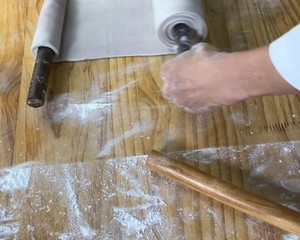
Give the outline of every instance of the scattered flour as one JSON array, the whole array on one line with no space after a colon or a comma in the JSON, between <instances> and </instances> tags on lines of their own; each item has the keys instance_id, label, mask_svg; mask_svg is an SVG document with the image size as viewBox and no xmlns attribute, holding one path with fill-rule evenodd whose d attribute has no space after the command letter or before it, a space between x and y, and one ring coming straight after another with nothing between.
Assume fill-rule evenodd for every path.
<instances>
[{"instance_id":1,"label":"scattered flour","mask_svg":"<svg viewBox=\"0 0 300 240\"><path fill-rule=\"evenodd\" d=\"M193 206L199 207L199 198L194 198L191 205L173 210L175 215L169 217L170 206L176 201L184 201L186 190L170 180L151 173L145 166L147 156L142 156L62 165L44 166L31 162L0 170L0 199L6 199L0 202L0 239L18 239L19 235L26 236L30 239L33 235L43 232L47 229L53 228L52 223L62 224L61 229L54 232L48 232L46 238L63 240L82 239L118 239L122 238L131 239L184 239L183 236L177 236L175 231L181 232L183 225L188 230L190 226L200 224L203 216L214 222L215 232L224 231L226 224L223 213L206 203L207 208L198 213ZM240 155L249 156L249 165L256 166L255 177L266 174L266 162L261 160L262 154L272 150L277 152L282 159L293 156L297 159L297 149L300 149L296 143L288 144L273 144L232 148L208 149L176 154L203 165L214 164L224 160L229 161L238 159ZM284 170L287 175L280 175L279 187L297 190L298 182L293 176L299 174L299 170L289 166ZM296 202L296 193L284 193L281 197L292 208L299 208ZM257 237L256 226L264 223L246 219L249 236ZM293 235L287 234L282 236L284 240L300 240ZM232 228L226 232L228 238L234 233ZM140 130L138 126L133 126L134 131ZM29 215L32 222L24 220ZM37 221L42 216L44 222Z\"/></svg>"},{"instance_id":2,"label":"scattered flour","mask_svg":"<svg viewBox=\"0 0 300 240\"><path fill-rule=\"evenodd\" d=\"M283 235L283 236L282 240L300 240L300 237L292 234L287 234Z\"/></svg>"},{"instance_id":3,"label":"scattered flour","mask_svg":"<svg viewBox=\"0 0 300 240\"><path fill-rule=\"evenodd\" d=\"M99 114L99 111L105 111L109 109L114 104L104 101L107 101L106 97L87 103L60 103L60 100L55 100L55 104L48 104L48 108L50 113L49 116L52 123L58 124L64 122L66 118L70 117L71 116L73 120L76 119L81 122L91 122L91 119L95 119L91 116L94 114ZM56 96L56 98L62 97L64 96ZM97 121L100 121L99 117L97 117Z\"/></svg>"},{"instance_id":4,"label":"scattered flour","mask_svg":"<svg viewBox=\"0 0 300 240\"><path fill-rule=\"evenodd\" d=\"M143 239L145 235L145 231L152 227L156 225L160 227L163 223L163 219L162 215L158 212L153 212L149 211L149 212L145 218L141 219L138 218L134 216L134 213L131 213L136 211L136 209L130 210L132 209L121 208L115 207L113 208L114 212L114 216L115 220L121 224L126 230L129 236L134 236L136 240L137 239ZM152 209L147 209L150 210Z\"/></svg>"},{"instance_id":5,"label":"scattered flour","mask_svg":"<svg viewBox=\"0 0 300 240\"><path fill-rule=\"evenodd\" d=\"M120 224L125 230L128 235L137 239L143 239L147 232L151 232L154 227L160 228L165 226L163 215L160 210L160 207L167 207L166 203L158 196L146 192L140 180L136 175L136 172L132 169L137 169L141 175L151 177L150 171L145 169L143 166L146 160L146 156L134 157L127 158L125 163L121 164L115 161L109 161L109 164L119 173L122 178L124 185L120 186L121 185L116 186L115 192L109 196L110 198L117 195L127 199L129 198L138 200L130 206L114 206L113 208L114 220ZM143 165L139 164L143 161ZM155 186L153 186L154 190Z\"/></svg>"},{"instance_id":6,"label":"scattered flour","mask_svg":"<svg viewBox=\"0 0 300 240\"><path fill-rule=\"evenodd\" d=\"M105 157L105 156L110 154L114 146L121 142L123 140L133 136L136 134L141 134L139 133L145 132L149 130L152 130L154 126L153 123L150 123L146 125L141 126L138 122L137 124L134 124L130 130L126 131L120 136L116 137L113 139L109 140L99 152L97 155L98 158Z\"/></svg>"},{"instance_id":7,"label":"scattered flour","mask_svg":"<svg viewBox=\"0 0 300 240\"><path fill-rule=\"evenodd\" d=\"M92 121L100 121L99 116L99 110L104 112L109 110L113 107L114 103L118 98L117 94L127 88L131 86L136 84L137 80L131 80L125 85L112 90L111 92L107 92L103 93L98 91L91 92L89 98L94 100L86 102L85 98L79 93L60 94L56 95L51 99L47 105L50 119L52 123L58 124L64 122L66 118L71 117L83 123L87 122L88 124ZM93 114L95 115L93 118Z\"/></svg>"},{"instance_id":8,"label":"scattered flour","mask_svg":"<svg viewBox=\"0 0 300 240\"><path fill-rule=\"evenodd\" d=\"M5 192L13 192L17 190L24 189L28 188L29 181L31 176L32 168L36 163L34 162L26 162L15 167L9 168L5 168L0 170L0 191Z\"/></svg>"},{"instance_id":9,"label":"scattered flour","mask_svg":"<svg viewBox=\"0 0 300 240\"><path fill-rule=\"evenodd\" d=\"M74 182L73 177L70 173L70 169L67 165L63 170L63 174L60 181L64 184L64 189L63 187L64 192L63 196L66 200L68 209L68 219L67 223L69 228L72 229L72 232L64 233L59 236L59 240L70 240L75 238L73 237L80 237L86 239L94 239L96 235L96 231L87 223L78 203L76 193L74 187Z\"/></svg>"},{"instance_id":10,"label":"scattered flour","mask_svg":"<svg viewBox=\"0 0 300 240\"><path fill-rule=\"evenodd\" d=\"M0 239L8 239L10 237L14 237L18 234L20 226L19 225L15 223L11 223L7 224L8 225L2 224L0 222Z\"/></svg>"}]
</instances>

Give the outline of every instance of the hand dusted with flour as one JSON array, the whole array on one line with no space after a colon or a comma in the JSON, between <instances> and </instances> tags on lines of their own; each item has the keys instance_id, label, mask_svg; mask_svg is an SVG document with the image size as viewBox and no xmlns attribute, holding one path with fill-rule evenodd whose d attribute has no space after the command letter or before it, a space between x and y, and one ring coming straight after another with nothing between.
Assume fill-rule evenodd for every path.
<instances>
[{"instance_id":1,"label":"hand dusted with flour","mask_svg":"<svg viewBox=\"0 0 300 240\"><path fill-rule=\"evenodd\" d=\"M299 93L298 91L289 84L281 77L272 64L268 52L268 47L264 47L252 50L236 53L229 53L219 52L211 46L204 43L200 43L187 52L165 63L162 69L162 77L165 83L163 90L164 95L179 106L184 108L188 111L195 112L204 112L223 105L231 105L243 100L250 98L267 95Z\"/></svg>"}]
</instances>

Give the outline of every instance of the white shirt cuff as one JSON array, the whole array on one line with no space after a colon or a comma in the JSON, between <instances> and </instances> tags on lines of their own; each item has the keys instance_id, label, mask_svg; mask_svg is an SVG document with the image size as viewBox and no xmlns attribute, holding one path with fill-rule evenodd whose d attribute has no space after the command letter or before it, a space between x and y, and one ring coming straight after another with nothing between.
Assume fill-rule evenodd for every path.
<instances>
[{"instance_id":1,"label":"white shirt cuff","mask_svg":"<svg viewBox=\"0 0 300 240\"><path fill-rule=\"evenodd\" d=\"M269 54L272 62L274 66L282 77L290 84L294 87L300 90L300 24L270 44L269 49Z\"/></svg>"}]
</instances>

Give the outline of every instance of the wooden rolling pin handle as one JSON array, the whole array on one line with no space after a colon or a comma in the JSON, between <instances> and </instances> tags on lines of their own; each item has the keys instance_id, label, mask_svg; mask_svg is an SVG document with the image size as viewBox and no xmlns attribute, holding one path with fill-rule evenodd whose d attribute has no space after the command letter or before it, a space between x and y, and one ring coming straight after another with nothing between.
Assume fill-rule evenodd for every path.
<instances>
[{"instance_id":1,"label":"wooden rolling pin handle","mask_svg":"<svg viewBox=\"0 0 300 240\"><path fill-rule=\"evenodd\" d=\"M51 49L47 47L39 47L37 54L36 60L32 76L31 84L30 85L27 100L27 104L32 107L36 108L40 107L44 104L46 96L48 83L50 75L52 62L55 56L55 52Z\"/></svg>"},{"instance_id":2,"label":"wooden rolling pin handle","mask_svg":"<svg viewBox=\"0 0 300 240\"><path fill-rule=\"evenodd\" d=\"M181 183L188 187L193 189L224 204L251 216L264 221L286 231L300 236L300 214L278 204L274 203L242 190L217 178L211 176L201 171L197 170L185 164L161 154L160 152L152 151L148 157L146 164L147 167L155 171Z\"/></svg>"}]
</instances>

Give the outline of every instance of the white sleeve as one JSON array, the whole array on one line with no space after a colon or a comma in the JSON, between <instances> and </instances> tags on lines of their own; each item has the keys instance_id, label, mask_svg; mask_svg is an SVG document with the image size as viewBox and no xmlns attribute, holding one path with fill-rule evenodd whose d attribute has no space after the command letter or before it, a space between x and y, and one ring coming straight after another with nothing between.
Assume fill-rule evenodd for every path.
<instances>
[{"instance_id":1,"label":"white sleeve","mask_svg":"<svg viewBox=\"0 0 300 240\"><path fill-rule=\"evenodd\" d=\"M270 44L269 49L269 54L272 62L275 67L282 77L294 87L300 90L300 24L299 24L288 32Z\"/></svg>"}]
</instances>

